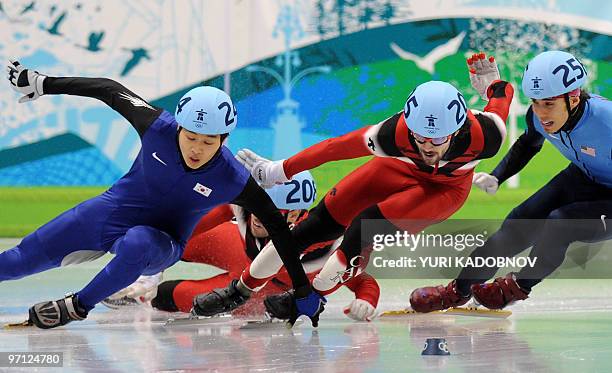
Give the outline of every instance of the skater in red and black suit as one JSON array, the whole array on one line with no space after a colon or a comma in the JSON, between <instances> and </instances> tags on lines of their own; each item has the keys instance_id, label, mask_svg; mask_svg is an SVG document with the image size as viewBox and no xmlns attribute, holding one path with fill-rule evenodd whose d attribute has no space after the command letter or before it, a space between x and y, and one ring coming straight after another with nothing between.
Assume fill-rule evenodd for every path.
<instances>
[{"instance_id":1,"label":"skater in red and black suit","mask_svg":"<svg viewBox=\"0 0 612 373\"><path fill-rule=\"evenodd\" d=\"M223 205L214 209L199 222L188 242L181 260L188 262L210 265L225 271L212 277L198 280L173 280L160 283L162 274L141 277L136 283L106 300L105 304L110 307L151 301L151 305L158 309L173 312L190 312L194 297L198 294L210 292L226 286L228 282L239 279L244 268L248 266L270 240L268 232L256 216L237 205ZM266 189L272 200L286 218L287 222L290 226L297 225L308 216L308 209L316 198L316 185L309 171L305 171L295 176L291 182ZM379 287L375 279L365 272L344 284L355 293L355 299L344 309L347 316L358 321L369 320L374 316L379 297ZM291 289L291 282L286 270L282 270L242 307L236 310L233 315L262 315L264 311L264 297L282 293ZM307 249L301 259L305 271L310 280L318 273L331 253L332 241L317 244ZM273 308L268 311L278 318L289 318Z\"/></svg>"},{"instance_id":2,"label":"skater in red and black suit","mask_svg":"<svg viewBox=\"0 0 612 373\"><path fill-rule=\"evenodd\" d=\"M469 194L474 168L480 160L494 156L505 139L505 124L513 94L513 88L509 83L499 80L499 73L494 58L479 54L468 60L472 84L488 103L483 112L468 110L463 97L457 89L445 82L433 81L418 85L408 97L404 110L375 125L362 128L340 137L326 140L308 148L287 160L269 161L247 150L241 151L238 155L255 178L265 187L290 180L293 175L328 162L371 155L375 157L340 181L293 231L300 250L318 242L344 237L342 244L331 256L312 284L320 298L308 301L294 300L295 308L292 320L303 314L318 314L312 318L314 325L326 301L323 296L332 292L344 281L358 274L367 263L369 242L361 242L361 221L367 219L376 219L387 222L389 230L403 229L412 232L420 231L430 224L445 220L461 207ZM231 286L254 291L275 275L283 264L270 243L242 274L240 282ZM196 297L193 310L204 316L227 311L228 301L215 292Z\"/></svg>"}]
</instances>

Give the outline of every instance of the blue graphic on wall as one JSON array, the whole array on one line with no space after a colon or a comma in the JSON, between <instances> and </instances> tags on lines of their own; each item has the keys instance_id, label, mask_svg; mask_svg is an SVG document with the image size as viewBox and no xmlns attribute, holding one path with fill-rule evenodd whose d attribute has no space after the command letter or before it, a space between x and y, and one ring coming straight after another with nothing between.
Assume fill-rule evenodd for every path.
<instances>
[{"instance_id":1,"label":"blue graphic on wall","mask_svg":"<svg viewBox=\"0 0 612 373\"><path fill-rule=\"evenodd\" d=\"M322 1L322 5L334 3L335 8L326 5L322 10L326 11L324 41L297 49L290 49L304 34L295 7L281 7L274 31L275 36L284 38L285 52L231 72L231 94L239 113L238 127L229 138L229 147L234 151L248 147L269 158L285 158L308 146L330 137L341 135L364 125L374 124L400 110L407 95L415 85L431 79L446 80L458 86L470 101L470 107L481 110L484 105L470 87L465 70L465 53L484 47L499 54L509 42L491 30L502 30L516 41L506 63L501 63L505 77L520 76L526 59L548 45L530 45L533 40L542 43L548 39L563 43L594 62L589 75L596 76L599 65L602 76L588 88L595 93L609 92L612 82L605 74L612 59L612 40L610 36L542 23L481 19L453 18L401 23L388 22L395 16L372 15L369 6L358 7L355 2ZM0 111L14 110L0 118L0 149L41 141L66 133L82 141L81 146L58 154L47 154L35 159L24 158L25 153L0 153L0 185L109 185L127 171L140 147L138 135L126 121L102 103L86 99L57 96L44 97L34 103L20 106L15 103L16 95L0 103ZM109 67L109 76L131 76L156 57L154 48L138 43L131 48L120 46L127 58ZM41 47L29 49L22 57L21 63L39 68L64 65L61 54L54 55ZM88 30L78 44L79 50L100 53L110 46L105 31ZM150 102L172 112L178 99L189 87L181 82L182 89ZM62 14L58 9L45 27L45 33L66 33L69 28L62 21ZM409 8L392 8L392 1L379 1L389 4L387 15L409 12ZM223 74L201 83L223 88ZM371 27L371 16L376 21L384 21L385 27ZM17 159L21 163L3 164L5 159ZM335 18L332 11L344 14L344 18ZM363 13L362 21L354 17ZM355 28L363 31L347 33ZM521 45L519 57L515 51ZM83 73L77 68L75 75Z\"/></svg>"},{"instance_id":2,"label":"blue graphic on wall","mask_svg":"<svg viewBox=\"0 0 612 373\"><path fill-rule=\"evenodd\" d=\"M163 0L144 4L113 4L105 2L58 1L0 1L0 56L2 61L15 57L24 65L51 76L69 76L108 77L116 80L148 99L158 97L163 93L191 84L195 76L209 76L218 70L204 32L202 18L195 16L187 18L184 14L203 14L209 5L197 0L185 1L179 10L171 0ZM120 116L101 102L92 99L63 96L46 96L31 103L17 104L18 95L4 85L0 95L0 151L18 149L25 145L39 144L60 135L69 134L89 144L87 148L26 161L19 152L19 163L3 164L5 158L14 156L14 152L2 153L0 172L0 185L109 185L128 170L140 147L140 140L135 130ZM181 69L163 69L163 79L158 79L164 65L178 66L182 60ZM188 30L191 35L188 40L179 36L179 29ZM48 171L55 176L48 178L37 170ZM77 168L84 165L87 174L80 174ZM68 160L72 160L73 169L66 168ZM185 48L188 43L199 48ZM99 174L96 170L106 170L104 175ZM98 165L94 171L89 163ZM24 174L33 174L25 179Z\"/></svg>"},{"instance_id":3,"label":"blue graphic on wall","mask_svg":"<svg viewBox=\"0 0 612 373\"><path fill-rule=\"evenodd\" d=\"M0 139L0 149L10 148L12 140L24 134L28 134L34 131L42 132L47 131L58 132L59 134L67 132L87 141L103 152L103 156L114 165L116 169L126 172L129 168L140 147L140 141L136 132L123 117L105 105L81 108L64 104L65 97L61 96L42 97L39 101L50 100L52 104L56 106L56 110L42 117L31 120L7 131Z\"/></svg>"},{"instance_id":4,"label":"blue graphic on wall","mask_svg":"<svg viewBox=\"0 0 612 373\"><path fill-rule=\"evenodd\" d=\"M122 172L95 147L74 134L64 134L36 143L0 151L0 185L4 186L57 185L109 185L121 176Z\"/></svg>"},{"instance_id":5,"label":"blue graphic on wall","mask_svg":"<svg viewBox=\"0 0 612 373\"><path fill-rule=\"evenodd\" d=\"M286 5L281 8L274 31L274 38L280 33L284 35L285 52L275 58L275 65L283 70L282 77L276 70L260 65L251 65L246 68L246 72L265 72L274 78L283 89L283 99L276 103L276 112L269 125L274 131L273 159L284 159L303 149L301 130L307 126L303 119L299 114L299 102L291 98L292 88L306 75L316 73L329 73L332 69L328 66L313 66L297 72L293 76L293 69L299 68L302 63L298 51L292 51L290 46L292 42L302 37L304 33L293 7Z\"/></svg>"}]
</instances>

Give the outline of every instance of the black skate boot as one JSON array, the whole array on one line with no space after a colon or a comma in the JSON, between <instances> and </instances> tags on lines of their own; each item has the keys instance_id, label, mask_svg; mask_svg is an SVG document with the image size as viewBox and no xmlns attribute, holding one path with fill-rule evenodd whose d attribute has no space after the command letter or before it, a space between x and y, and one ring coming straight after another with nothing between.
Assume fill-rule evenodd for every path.
<instances>
[{"instance_id":1,"label":"black skate boot","mask_svg":"<svg viewBox=\"0 0 612 373\"><path fill-rule=\"evenodd\" d=\"M279 294L272 295L265 298L264 303L267 312L269 316L279 319L283 320L287 320L291 318L291 316L297 312L295 298L293 291L288 291L283 293Z\"/></svg>"},{"instance_id":2,"label":"black skate boot","mask_svg":"<svg viewBox=\"0 0 612 373\"><path fill-rule=\"evenodd\" d=\"M192 315L197 316L214 316L218 314L230 312L244 304L250 298L250 290L246 289L243 290L238 288L238 280L234 280L225 288L218 288L209 293L197 295L193 301Z\"/></svg>"},{"instance_id":3,"label":"black skate boot","mask_svg":"<svg viewBox=\"0 0 612 373\"><path fill-rule=\"evenodd\" d=\"M42 302L36 304L29 309L29 318L28 322L42 329L49 329L65 325L72 321L84 320L87 316L88 312L79 306L77 296L71 293L68 293L65 298L59 300Z\"/></svg>"}]
</instances>

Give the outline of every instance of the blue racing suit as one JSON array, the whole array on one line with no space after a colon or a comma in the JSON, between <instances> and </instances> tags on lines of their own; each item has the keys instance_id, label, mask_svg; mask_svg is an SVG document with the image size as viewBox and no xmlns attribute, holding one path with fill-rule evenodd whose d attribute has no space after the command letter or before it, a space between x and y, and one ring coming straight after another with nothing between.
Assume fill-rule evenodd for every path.
<instances>
[{"instance_id":1,"label":"blue racing suit","mask_svg":"<svg viewBox=\"0 0 612 373\"><path fill-rule=\"evenodd\" d=\"M570 165L529 198L511 211L499 230L488 239L485 244L474 251L470 257L511 257L532 246L529 257L538 259L534 267L524 267L517 275L517 282L524 290L528 291L562 264L569 245L573 242L597 242L612 239L612 102L598 96L594 96L580 102L578 106L571 114L568 122L557 133L549 134L545 132L539 120L530 107L526 115L527 129L518 139L504 158L491 174L497 177L500 184L511 176L520 171L541 148L546 138L570 161ZM496 274L498 268L478 268L465 267L458 277L457 288L464 295L469 294L471 284L484 282Z\"/></svg>"},{"instance_id":2,"label":"blue racing suit","mask_svg":"<svg viewBox=\"0 0 612 373\"><path fill-rule=\"evenodd\" d=\"M309 283L296 254L292 252L294 244L289 228L269 197L255 182L244 167L235 160L230 150L223 145L210 161L198 169L191 169L184 163L178 144L178 134L181 129L172 114L153 106L114 80L95 78L58 78L46 77L43 90L45 94L66 94L93 97L103 101L126 118L139 133L142 147L129 172L102 194L80 204L57 217L24 238L18 246L0 254L0 281L19 278L56 267L92 260L108 252L116 255L100 273L77 294L80 305L88 312L97 303L134 282L141 275L155 274L172 265L180 259L192 231L202 216L217 205L231 203L240 205L258 216L268 231L295 282L294 286L303 291L309 290Z\"/></svg>"}]
</instances>

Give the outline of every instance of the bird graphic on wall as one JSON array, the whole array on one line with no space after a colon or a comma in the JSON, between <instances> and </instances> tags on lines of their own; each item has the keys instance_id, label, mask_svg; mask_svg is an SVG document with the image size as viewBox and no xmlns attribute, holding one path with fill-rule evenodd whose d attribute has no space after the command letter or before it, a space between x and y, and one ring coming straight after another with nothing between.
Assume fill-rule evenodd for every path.
<instances>
[{"instance_id":1,"label":"bird graphic on wall","mask_svg":"<svg viewBox=\"0 0 612 373\"><path fill-rule=\"evenodd\" d=\"M64 21L67 15L67 12L63 12L55 21L53 25L49 28L47 30L50 34L55 35L63 35L59 32L59 28Z\"/></svg>"},{"instance_id":2,"label":"bird graphic on wall","mask_svg":"<svg viewBox=\"0 0 612 373\"><path fill-rule=\"evenodd\" d=\"M104 30L99 32L90 32L89 36L88 37L88 45L86 46L80 46L88 50L93 52L97 52L101 50L100 46L99 45L105 34Z\"/></svg>"},{"instance_id":3,"label":"bird graphic on wall","mask_svg":"<svg viewBox=\"0 0 612 373\"><path fill-rule=\"evenodd\" d=\"M143 58L149 60L151 59L146 49L140 48L134 49L123 49L130 51L132 55L131 59L126 63L120 76L126 76L134 68L140 63Z\"/></svg>"},{"instance_id":4,"label":"bird graphic on wall","mask_svg":"<svg viewBox=\"0 0 612 373\"><path fill-rule=\"evenodd\" d=\"M423 57L414 54L406 51L393 42L389 43L391 48L401 59L413 61L421 69L428 72L432 75L435 73L435 64L439 61L446 57L456 54L465 36L466 32L462 32L445 43L436 47L433 49Z\"/></svg>"},{"instance_id":5,"label":"bird graphic on wall","mask_svg":"<svg viewBox=\"0 0 612 373\"><path fill-rule=\"evenodd\" d=\"M35 3L33 0L31 3L24 7L20 14L20 15L24 15L26 13L34 10L35 8Z\"/></svg>"}]
</instances>

